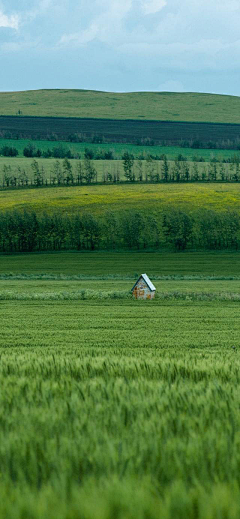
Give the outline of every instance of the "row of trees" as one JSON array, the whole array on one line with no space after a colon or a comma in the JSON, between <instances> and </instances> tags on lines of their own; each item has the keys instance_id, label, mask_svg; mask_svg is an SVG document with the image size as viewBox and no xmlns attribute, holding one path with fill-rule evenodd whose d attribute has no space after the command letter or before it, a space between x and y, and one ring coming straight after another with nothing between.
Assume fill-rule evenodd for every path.
<instances>
[{"instance_id":1,"label":"row of trees","mask_svg":"<svg viewBox=\"0 0 240 519\"><path fill-rule=\"evenodd\" d=\"M23 155L27 158L56 158L61 159L65 158L72 159L77 159L81 158L81 154L79 152L73 153L72 150L61 144L52 148L52 149L48 148L44 150L35 147L32 143L28 143L28 144L23 150ZM98 160L115 160L116 158L114 154L113 150L103 150L101 149L97 150L93 150L86 147L83 154L83 158Z\"/></svg>"},{"instance_id":2,"label":"row of trees","mask_svg":"<svg viewBox=\"0 0 240 519\"><path fill-rule=\"evenodd\" d=\"M49 158L64 159L62 158L74 159L87 158L91 160L119 160L119 155L114 154L114 149L105 150L100 148L98 149L94 149L87 147L85 148L83 153L74 152L69 148L60 143L56 146L52 148L42 149L38 148L30 141L23 150L23 155L27 158ZM125 157L129 157L133 160L151 160L160 161L165 159L166 155L162 153L158 154L144 151L144 152L132 154L128 152L123 152L121 159L125 161ZM16 157L19 153L16 147L4 145L0 150L0 156L11 157ZM209 160L216 162L221 162L226 163L240 161L240 154L235 154L234 156L225 158L212 155ZM198 155L193 155L190 160L196 162L205 162L205 157ZM174 159L187 161L187 158L181 153Z\"/></svg>"},{"instance_id":3,"label":"row of trees","mask_svg":"<svg viewBox=\"0 0 240 519\"><path fill-rule=\"evenodd\" d=\"M52 185L56 186L69 185L80 185L101 182L105 183L110 182L116 183L121 181L134 182L166 183L179 182L240 182L240 164L238 159L230 164L219 163L214 160L207 164L200 164L196 162L190 163L181 156L177 157L175 161L169 162L164 154L163 160L158 162L149 157L146 161L140 160L134 161L130 154L125 153L121 167L120 163L109 163L103 167L101 175L97 174L97 170L93 161L86 156L83 161L79 160L73 163L68 159L59 160L53 161L51 166L48 170L35 159L31 162L30 168L25 168L18 166L14 167L4 164L2 168L2 186L6 188L15 187L26 187L32 185L37 187L45 185Z\"/></svg>"},{"instance_id":4,"label":"row of trees","mask_svg":"<svg viewBox=\"0 0 240 519\"><path fill-rule=\"evenodd\" d=\"M68 148L60 144L51 149L43 150L36 148L31 142L23 149L23 155L28 158L56 158L61 159L65 158L72 159L80 159L82 155L78 152L74 153ZM94 149L86 147L84 150L82 158L87 158L91 160L119 160L119 156L116 156L113 149L104 150L102 149ZM151 160L160 161L167 157L162 152L161 154L141 152L136 155L128 152L123 152L122 159L123 161L127 157L133 160ZM225 158L220 158L212 156L210 160L217 162L221 162L225 163L238 161L240 163L240 155L236 154L230 159L229 157ZM7 156L16 156L18 153L15 148L5 146L0 153L0 155ZM205 162L204 156L193 155L190 161ZM183 160L187 161L187 158L180 153L175 160Z\"/></svg>"},{"instance_id":5,"label":"row of trees","mask_svg":"<svg viewBox=\"0 0 240 519\"><path fill-rule=\"evenodd\" d=\"M29 171L19 166L14 169L9 165L4 164L2 169L3 187L26 187L32 185L36 187L46 185L53 185L57 186L68 185L80 185L84 183L89 184L97 180L97 173L92 161L86 158L82 161L78 161L74 168L69 160L66 158L61 162L57 159L53 164L51 169L48 173L49 177L47 178L45 168L39 165L39 162L34 159L31 164L31 170Z\"/></svg>"},{"instance_id":6,"label":"row of trees","mask_svg":"<svg viewBox=\"0 0 240 519\"><path fill-rule=\"evenodd\" d=\"M240 216L237 212L231 211L217 213L211 210L200 210L193 213L169 207L156 217L154 214L137 211L110 212L98 217L86 213L69 215L59 213L38 215L34 212L24 212L14 211L0 214L0 251L6 253L15 252L78 250L113 249L167 249L184 250L188 248L211 249L240 249Z\"/></svg>"},{"instance_id":7,"label":"row of trees","mask_svg":"<svg viewBox=\"0 0 240 519\"><path fill-rule=\"evenodd\" d=\"M165 154L161 156L161 161L157 162L152 156L148 156L146 161L139 159L135 162L133 155L126 152L123 157L123 166L126 179L132 182L136 180L141 181L145 179L145 181L158 182L162 181L166 182L211 181L239 181L240 175L240 157L236 155L232 157L232 161L230 164L229 171L227 170L225 162L216 160L216 158L211 159L209 163L200 166L196 160L189 162L183 155L179 154L174 161L169 162Z\"/></svg>"}]
</instances>

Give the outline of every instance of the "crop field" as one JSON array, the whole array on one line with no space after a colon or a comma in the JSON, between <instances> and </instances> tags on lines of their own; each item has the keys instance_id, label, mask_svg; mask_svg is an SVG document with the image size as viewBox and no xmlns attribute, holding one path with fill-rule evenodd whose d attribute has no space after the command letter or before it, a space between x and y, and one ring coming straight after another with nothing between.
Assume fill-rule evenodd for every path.
<instances>
[{"instance_id":1,"label":"crop field","mask_svg":"<svg viewBox=\"0 0 240 519\"><path fill-rule=\"evenodd\" d=\"M240 98L236 96L194 93L145 92L117 93L81 90L42 90L19 92L0 92L1 115L9 115L14 116L20 111L19 120L23 116L60 117L84 118L123 119L169 121L190 121L222 123L240 123L239 109L240 105Z\"/></svg>"},{"instance_id":2,"label":"crop field","mask_svg":"<svg viewBox=\"0 0 240 519\"><path fill-rule=\"evenodd\" d=\"M150 141L159 144L181 145L183 141L193 142L197 140L207 147L209 142L216 144L220 148L223 142L226 148L226 143L234 144L239 146L240 130L240 124L222 122L218 123L206 122L138 120L130 119L123 120L117 119L83 118L39 117L9 116L0 116L0 131L1 137L17 139L35 139L80 140L85 140L94 139L98 142L107 142L143 144Z\"/></svg>"},{"instance_id":3,"label":"crop field","mask_svg":"<svg viewBox=\"0 0 240 519\"><path fill-rule=\"evenodd\" d=\"M97 185L85 186L40 188L36 189L0 190L0 209L5 211L15 209L31 209L39 213L44 212L55 212L59 210L66 212L86 211L98 215L111 210L140 209L144 211L150 209L153 214L159 215L164 207L171 205L180 208L187 208L191 210L205 208L221 211L232 209L239 211L240 207L240 189L238 184L217 183L169 184L144 184Z\"/></svg>"},{"instance_id":4,"label":"crop field","mask_svg":"<svg viewBox=\"0 0 240 519\"><path fill-rule=\"evenodd\" d=\"M114 279L100 280L85 279L65 280L59 279L55 280L43 279L39 279L36 277L25 278L18 276L18 279L0 279L0 301L89 301L94 302L114 300L130 301L132 297L130 290L131 286L131 280ZM219 301L236 302L240 303L240 276L238 280L221 279L223 280L208 279L194 280L184 279L156 280L153 278L157 291L156 298L153 304L161 304L166 301Z\"/></svg>"},{"instance_id":5,"label":"crop field","mask_svg":"<svg viewBox=\"0 0 240 519\"><path fill-rule=\"evenodd\" d=\"M72 252L27 254L0 255L0 279L4 279L5 274L16 278L17 275L45 277L49 279L57 277L63 281L70 276L70 280L75 281L77 275L80 281L84 280L99 281L119 280L131 282L140 274L147 271L149 277L160 278L173 278L177 281L183 277L183 281L190 277L197 280L212 278L219 281L225 278L229 280L232 276L235 280L240 277L240 253L234 252L189 252L185 253L147 252L114 252Z\"/></svg>"},{"instance_id":6,"label":"crop field","mask_svg":"<svg viewBox=\"0 0 240 519\"><path fill-rule=\"evenodd\" d=\"M0 516L5 519L41 518L58 519L162 518L171 519L188 517L194 519L216 518L239 519L239 472L239 384L239 302L156 301L148 303L125 300L97 301L0 301L1 334L0 339L1 363L0 367L1 395L0 448L1 473L0 486ZM30 289L24 284L11 289L21 291ZM44 289L33 283L35 293Z\"/></svg>"},{"instance_id":7,"label":"crop field","mask_svg":"<svg viewBox=\"0 0 240 519\"><path fill-rule=\"evenodd\" d=\"M178 155L181 154L190 161L194 159L202 158L208 163L214 156L219 160L232 158L239 154L240 151L224 149L198 149L176 146L159 146L155 145L151 146L137 145L126 143L119 143L115 142L111 143L74 142L62 141L36 140L31 141L27 139L2 139L0 141L0 149L5 146L9 147L13 147L17 149L19 154L18 154L17 158L11 159L7 158L12 165L17 164L20 158L24 158L23 151L30 143L37 149L41 149L43 152L57 147L57 146L61 146L70 150L73 156L77 156L84 157L85 148L91 149L96 154L104 152L112 151L114 156L117 160L121 160L123 155L126 151L131 154L136 158L143 155L145 158L149 155L158 156L165 154L168 160L175 160ZM7 157L1 157L0 165ZM31 159L30 157L24 165L27 165ZM47 159L45 159L44 164Z\"/></svg>"},{"instance_id":8,"label":"crop field","mask_svg":"<svg viewBox=\"0 0 240 519\"><path fill-rule=\"evenodd\" d=\"M0 519L240 519L240 253L232 250L238 246L240 204L240 188L238 183L140 183L106 184L0 190L1 232L1 250L44 250L44 238L58 248L57 239L72 245L74 231L79 252L0 254ZM48 121L61 125L60 116L66 119L65 132L78 117L95 117L101 126L104 117L121 120L131 134L135 123L148 125L144 118L157 125L156 119L182 121L192 122L193 112L198 122L225 123L239 123L239 98L212 95L151 93L113 94L101 92L47 90L21 93L0 93L1 111L14 124L38 124L35 115L43 115L43 132L49 131ZM180 240L187 236L189 245L200 243L200 232L208 233L207 225L215 233L216 247L224 247L230 238L229 252L166 252L170 242L161 241L161 235ZM156 287L156 298L150 302L132 299L131 288L142 272L147 272ZM25 141L11 141L20 151L20 158L0 158L0 184L4 165L25 169L31 181L31 160L21 157ZM94 161L100 183L106 173L119 172L119 178L124 179L122 160L102 161ZM131 226L145 252L130 252L122 234L125 223ZM122 250L87 252L91 233L100 244L124 245ZM54 159L38 159L40 168L44 168L45 179L49 179ZM146 152L146 148L114 145L114 153L119 159L124 150ZM158 230L155 253L142 231L149 233ZM179 150L184 156L203 155L203 150ZM68 145L76 153L83 153L86 143ZM201 219L201 209L212 209L211 218ZM54 142L34 141L35 146L54 147ZM174 147L167 158L172 160L180 152ZM164 153L168 148L149 148L149 152ZM107 241L116 231L120 242ZM212 159L211 150L205 150L205 159ZM209 166L207 162L198 164L199 169ZM72 160L74 175L78 160ZM162 217L165 226L157 226ZM231 164L223 166L230 173ZM183 225L179 232L176 221ZM139 121L123 121L132 117ZM84 239L82 229L89 233ZM98 149L111 146L95 145Z\"/></svg>"},{"instance_id":9,"label":"crop field","mask_svg":"<svg viewBox=\"0 0 240 519\"><path fill-rule=\"evenodd\" d=\"M0 519L116 519L186 519L238 519L240 512L239 396L240 384L239 368L240 284L240 253L119 253L86 253L21 254L0 256L0 385ZM129 292L137 276L144 270L151 276L157 289L157 299L145 302L133 300Z\"/></svg>"}]
</instances>

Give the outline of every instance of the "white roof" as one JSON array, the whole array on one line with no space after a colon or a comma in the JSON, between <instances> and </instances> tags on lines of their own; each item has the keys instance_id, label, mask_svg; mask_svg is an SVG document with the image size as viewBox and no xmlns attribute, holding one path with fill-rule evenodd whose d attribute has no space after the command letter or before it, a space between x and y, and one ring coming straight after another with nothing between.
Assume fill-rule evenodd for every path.
<instances>
[{"instance_id":1,"label":"white roof","mask_svg":"<svg viewBox=\"0 0 240 519\"><path fill-rule=\"evenodd\" d=\"M135 287L141 278L143 278L146 283L151 291L155 291L156 289L152 282L150 280L146 273L145 274L141 274L136 282L133 287L132 290L133 291Z\"/></svg>"}]
</instances>

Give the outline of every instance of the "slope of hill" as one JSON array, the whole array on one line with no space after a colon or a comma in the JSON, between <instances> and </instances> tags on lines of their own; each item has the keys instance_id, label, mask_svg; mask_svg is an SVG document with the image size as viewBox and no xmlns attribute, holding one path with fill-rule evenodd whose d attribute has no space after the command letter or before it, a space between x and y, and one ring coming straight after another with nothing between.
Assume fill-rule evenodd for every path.
<instances>
[{"instance_id":1,"label":"slope of hill","mask_svg":"<svg viewBox=\"0 0 240 519\"><path fill-rule=\"evenodd\" d=\"M16 92L0 92L0 115L15 115L51 117L74 117L87 118L122 119L199 122L226 123L240 123L240 97L211 94L189 93L147 92L121 93L111 93L98 91L78 90L43 90Z\"/></svg>"}]
</instances>

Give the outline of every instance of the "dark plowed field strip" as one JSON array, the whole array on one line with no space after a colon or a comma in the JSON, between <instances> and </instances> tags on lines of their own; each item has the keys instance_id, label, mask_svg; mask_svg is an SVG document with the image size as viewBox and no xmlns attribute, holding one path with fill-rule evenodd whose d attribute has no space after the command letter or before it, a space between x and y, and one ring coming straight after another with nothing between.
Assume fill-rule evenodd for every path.
<instances>
[{"instance_id":1,"label":"dark plowed field strip","mask_svg":"<svg viewBox=\"0 0 240 519\"><path fill-rule=\"evenodd\" d=\"M154 140L155 143L178 144L184 140L195 140L199 139L203 144L211 141L215 142L225 140L234 140L240 137L240 124L197 123L156 121L119 120L84 118L38 117L30 117L0 116L0 131L5 136L20 138L46 139L54 135L61 140L71 140L72 134L79 134L91 138L94 136L104 137L105 141L110 142L130 142L134 143L147 138Z\"/></svg>"}]
</instances>

